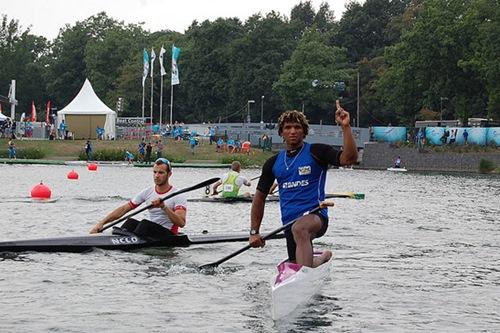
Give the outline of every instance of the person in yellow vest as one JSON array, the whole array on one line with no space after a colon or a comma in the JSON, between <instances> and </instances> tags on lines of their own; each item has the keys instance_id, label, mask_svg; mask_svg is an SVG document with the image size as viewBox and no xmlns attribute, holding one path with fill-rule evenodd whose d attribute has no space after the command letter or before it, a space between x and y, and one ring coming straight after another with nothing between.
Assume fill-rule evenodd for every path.
<instances>
[{"instance_id":1,"label":"person in yellow vest","mask_svg":"<svg viewBox=\"0 0 500 333\"><path fill-rule=\"evenodd\" d=\"M250 181L246 178L240 175L241 168L241 164L237 161L233 161L231 165L231 171L223 175L221 179L213 185L213 190L212 195L216 195L222 192L222 197L227 198L231 198L238 197L240 188L243 185L249 186L251 185ZM250 196L250 193L245 193L241 196ZM222 191L218 191L218 187L222 185Z\"/></svg>"}]
</instances>

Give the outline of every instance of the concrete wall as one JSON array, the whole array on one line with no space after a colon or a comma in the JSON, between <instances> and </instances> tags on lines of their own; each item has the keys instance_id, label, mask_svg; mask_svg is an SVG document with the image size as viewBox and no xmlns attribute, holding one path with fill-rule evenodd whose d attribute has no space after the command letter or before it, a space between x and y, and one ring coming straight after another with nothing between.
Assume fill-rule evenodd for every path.
<instances>
[{"instance_id":1,"label":"concrete wall","mask_svg":"<svg viewBox=\"0 0 500 333\"><path fill-rule=\"evenodd\" d=\"M489 160L500 167L500 150L493 153L464 153L442 152L430 152L427 148L420 152L415 148L399 148L386 143L367 142L363 152L360 167L371 169L385 169L393 165L395 159L400 155L402 162L402 166L409 170L432 171L460 171L477 172L481 159Z\"/></svg>"},{"instance_id":2,"label":"concrete wall","mask_svg":"<svg viewBox=\"0 0 500 333\"><path fill-rule=\"evenodd\" d=\"M215 124L206 124L204 128L200 128L200 133L205 133L208 126L216 126L217 135L227 135L233 139L248 140L255 146L259 143L259 138L265 133L272 139L273 147L278 148L282 146L283 139L278 134L277 124L274 129L269 129L264 126L267 124L253 123L219 123ZM340 147L343 142L341 126L314 124L310 124L309 131L306 141L310 143L323 143ZM365 142L369 140L369 132L367 128L361 128L353 127L352 129L356 142L358 148L362 148ZM186 124L190 129L198 128L199 124Z\"/></svg>"}]
</instances>

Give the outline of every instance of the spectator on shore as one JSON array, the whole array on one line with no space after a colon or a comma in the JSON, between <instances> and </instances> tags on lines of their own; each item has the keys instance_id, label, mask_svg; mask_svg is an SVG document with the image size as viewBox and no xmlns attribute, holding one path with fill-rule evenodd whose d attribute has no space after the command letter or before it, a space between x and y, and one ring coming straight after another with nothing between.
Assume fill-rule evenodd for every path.
<instances>
[{"instance_id":1,"label":"spectator on shore","mask_svg":"<svg viewBox=\"0 0 500 333\"><path fill-rule=\"evenodd\" d=\"M464 143L466 145L468 145L468 135L469 135L467 131L467 129L464 129L463 133Z\"/></svg>"},{"instance_id":2,"label":"spectator on shore","mask_svg":"<svg viewBox=\"0 0 500 333\"><path fill-rule=\"evenodd\" d=\"M99 140L103 140L104 138L104 128L99 128L101 127L97 126L96 131L97 139Z\"/></svg>"},{"instance_id":3,"label":"spectator on shore","mask_svg":"<svg viewBox=\"0 0 500 333\"><path fill-rule=\"evenodd\" d=\"M192 152L193 156L195 153L195 149L198 144L198 140L196 136L195 135L191 135L189 138L189 142L190 148Z\"/></svg>"},{"instance_id":4,"label":"spectator on shore","mask_svg":"<svg viewBox=\"0 0 500 333\"><path fill-rule=\"evenodd\" d=\"M11 139L16 139L16 135L17 123L14 119L12 122L11 129Z\"/></svg>"},{"instance_id":5,"label":"spectator on shore","mask_svg":"<svg viewBox=\"0 0 500 333\"><path fill-rule=\"evenodd\" d=\"M424 130L421 128L420 128L418 133L417 134L417 144L419 149L423 148L424 144L424 135L425 137Z\"/></svg>"},{"instance_id":6,"label":"spectator on shore","mask_svg":"<svg viewBox=\"0 0 500 333\"><path fill-rule=\"evenodd\" d=\"M164 146L161 139L155 142L157 143L155 144L156 148L156 157L157 159L162 157L162 153Z\"/></svg>"},{"instance_id":7,"label":"spectator on shore","mask_svg":"<svg viewBox=\"0 0 500 333\"><path fill-rule=\"evenodd\" d=\"M56 130L54 124L52 124L50 125L49 134L49 140L53 140L55 139L57 135Z\"/></svg>"},{"instance_id":8,"label":"spectator on shore","mask_svg":"<svg viewBox=\"0 0 500 333\"><path fill-rule=\"evenodd\" d=\"M398 156L395 161L394 164L394 168L401 168L401 160L400 156Z\"/></svg>"},{"instance_id":9,"label":"spectator on shore","mask_svg":"<svg viewBox=\"0 0 500 333\"><path fill-rule=\"evenodd\" d=\"M451 145L455 143L458 129L452 129L451 132L449 143Z\"/></svg>"},{"instance_id":10,"label":"spectator on shore","mask_svg":"<svg viewBox=\"0 0 500 333\"><path fill-rule=\"evenodd\" d=\"M230 153L234 153L235 149L235 143L233 139L231 138L230 137L227 141L227 152Z\"/></svg>"},{"instance_id":11,"label":"spectator on shore","mask_svg":"<svg viewBox=\"0 0 500 333\"><path fill-rule=\"evenodd\" d=\"M215 140L215 127L208 127L209 142L210 146L213 142L217 142Z\"/></svg>"},{"instance_id":12,"label":"spectator on shore","mask_svg":"<svg viewBox=\"0 0 500 333\"><path fill-rule=\"evenodd\" d=\"M17 153L14 141L11 138L8 143L8 155L9 159L16 159L16 153Z\"/></svg>"},{"instance_id":13,"label":"spectator on shore","mask_svg":"<svg viewBox=\"0 0 500 333\"><path fill-rule=\"evenodd\" d=\"M151 161L152 147L151 142L148 142L146 146L145 162L149 164Z\"/></svg>"},{"instance_id":14,"label":"spectator on shore","mask_svg":"<svg viewBox=\"0 0 500 333\"><path fill-rule=\"evenodd\" d=\"M138 145L138 161L140 162L144 162L145 155L145 151L146 145L145 140L146 139L142 138L140 143Z\"/></svg>"},{"instance_id":15,"label":"spectator on shore","mask_svg":"<svg viewBox=\"0 0 500 333\"><path fill-rule=\"evenodd\" d=\"M60 139L64 140L66 135L66 126L64 118L59 125L59 129L58 127L59 133L59 139Z\"/></svg>"},{"instance_id":16,"label":"spectator on shore","mask_svg":"<svg viewBox=\"0 0 500 333\"><path fill-rule=\"evenodd\" d=\"M87 140L86 144L85 145L85 151L87 159L87 161L91 161L92 159L92 150L93 152L92 146L90 140Z\"/></svg>"},{"instance_id":17,"label":"spectator on shore","mask_svg":"<svg viewBox=\"0 0 500 333\"><path fill-rule=\"evenodd\" d=\"M450 135L450 133L448 129L445 129L445 130L442 137L441 138L442 144L445 145L447 144L449 135Z\"/></svg>"},{"instance_id":18,"label":"spectator on shore","mask_svg":"<svg viewBox=\"0 0 500 333\"><path fill-rule=\"evenodd\" d=\"M238 138L236 141L235 139L235 152L241 152L241 142Z\"/></svg>"},{"instance_id":19,"label":"spectator on shore","mask_svg":"<svg viewBox=\"0 0 500 333\"><path fill-rule=\"evenodd\" d=\"M125 160L129 163L127 164L132 164L134 159L134 155L128 151L125 151Z\"/></svg>"},{"instance_id":20,"label":"spectator on shore","mask_svg":"<svg viewBox=\"0 0 500 333\"><path fill-rule=\"evenodd\" d=\"M221 137L217 140L216 145L216 152L224 152L224 141L222 137Z\"/></svg>"}]
</instances>

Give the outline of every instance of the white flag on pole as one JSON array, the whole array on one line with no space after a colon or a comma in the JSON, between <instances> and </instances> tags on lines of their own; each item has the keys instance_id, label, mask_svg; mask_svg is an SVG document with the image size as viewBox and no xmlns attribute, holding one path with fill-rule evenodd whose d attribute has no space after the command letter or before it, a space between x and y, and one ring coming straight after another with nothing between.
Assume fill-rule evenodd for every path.
<instances>
[{"instance_id":1,"label":"white flag on pole","mask_svg":"<svg viewBox=\"0 0 500 333\"><path fill-rule=\"evenodd\" d=\"M156 55L153 48L152 47L151 56L151 67L150 65L151 73L151 77L153 77L153 72L154 62L156 58Z\"/></svg>"},{"instance_id":2,"label":"white flag on pole","mask_svg":"<svg viewBox=\"0 0 500 333\"><path fill-rule=\"evenodd\" d=\"M164 53L166 53L166 50L165 50L162 45L159 56L160 67L160 71L162 77L163 76L167 74L167 73L164 67L163 62Z\"/></svg>"}]
</instances>

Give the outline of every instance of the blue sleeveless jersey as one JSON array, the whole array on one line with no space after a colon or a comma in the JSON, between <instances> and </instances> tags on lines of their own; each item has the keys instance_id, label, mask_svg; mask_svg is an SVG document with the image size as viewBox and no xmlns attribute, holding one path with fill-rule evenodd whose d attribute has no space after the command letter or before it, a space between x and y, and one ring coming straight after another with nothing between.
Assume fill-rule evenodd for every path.
<instances>
[{"instance_id":1,"label":"blue sleeveless jersey","mask_svg":"<svg viewBox=\"0 0 500 333\"><path fill-rule=\"evenodd\" d=\"M318 206L320 202L324 200L325 196L324 187L325 189L326 171L313 158L310 151L311 145L305 142L303 147L299 154L293 157L286 157L286 150L281 150L272 169L279 185L279 191L282 223L286 224L301 216L306 212L313 209ZM321 215L327 217L327 208L320 210Z\"/></svg>"}]
</instances>

